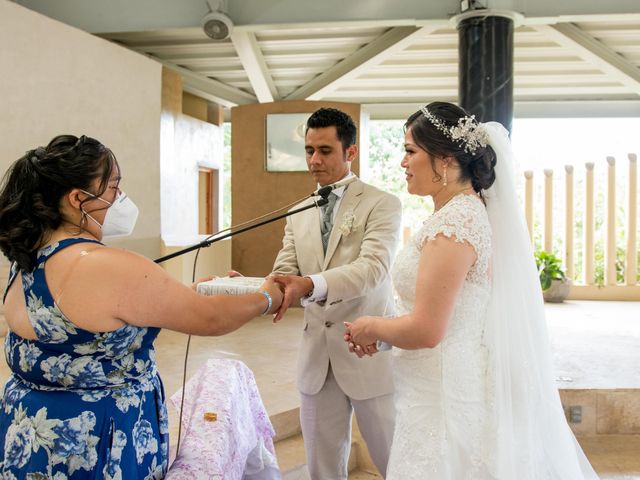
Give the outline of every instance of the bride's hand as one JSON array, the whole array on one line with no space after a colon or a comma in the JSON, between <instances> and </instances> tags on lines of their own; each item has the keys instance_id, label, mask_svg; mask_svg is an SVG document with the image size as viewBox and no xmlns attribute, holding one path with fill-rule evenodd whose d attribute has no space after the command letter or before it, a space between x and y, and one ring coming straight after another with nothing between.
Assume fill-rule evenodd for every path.
<instances>
[{"instance_id":1,"label":"bride's hand","mask_svg":"<svg viewBox=\"0 0 640 480\"><path fill-rule=\"evenodd\" d=\"M377 352L376 342L377 338L369 332L369 328L372 322L375 317L359 317L354 323L344 322L346 329L344 340L348 343L349 351L356 354L360 357L367 355L371 356Z\"/></svg>"},{"instance_id":2,"label":"bride's hand","mask_svg":"<svg viewBox=\"0 0 640 480\"><path fill-rule=\"evenodd\" d=\"M347 329L353 343L357 345L368 345L375 344L378 339L372 334L371 329L373 323L377 317L367 316L357 318L353 323L344 322L344 324Z\"/></svg>"}]
</instances>

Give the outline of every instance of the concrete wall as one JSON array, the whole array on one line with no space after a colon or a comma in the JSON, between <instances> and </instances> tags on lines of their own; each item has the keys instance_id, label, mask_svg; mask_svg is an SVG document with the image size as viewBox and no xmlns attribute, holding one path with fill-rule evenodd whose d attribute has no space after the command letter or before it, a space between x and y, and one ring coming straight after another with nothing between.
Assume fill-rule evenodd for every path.
<instances>
[{"instance_id":1,"label":"concrete wall","mask_svg":"<svg viewBox=\"0 0 640 480\"><path fill-rule=\"evenodd\" d=\"M183 93L180 75L165 68L162 74L161 155L162 225L162 255L170 254L200 241L206 237L198 234L199 186L198 182L199 166L222 170L224 149L222 126L213 123L221 123L219 112L204 99ZM211 275L226 275L231 266L231 241L224 240L200 251L195 280ZM163 267L175 278L185 283L191 283L195 251L163 263Z\"/></svg>"},{"instance_id":2,"label":"concrete wall","mask_svg":"<svg viewBox=\"0 0 640 480\"><path fill-rule=\"evenodd\" d=\"M232 198L232 224L236 225L286 205L302 197L309 195L315 188L315 183L309 172L267 172L265 168L265 132L266 114L271 113L311 113L322 107L333 107L344 111L350 115L358 127L359 136L359 144L367 143L360 141L364 132L361 127L361 105L351 103L327 102L287 101L239 106L232 109L232 172L231 176ZM281 220L241 234L233 238L232 249L232 266L245 275L262 276L269 274L278 251L281 247L285 221ZM352 162L352 171L359 173L359 160Z\"/></svg>"},{"instance_id":3,"label":"concrete wall","mask_svg":"<svg viewBox=\"0 0 640 480\"><path fill-rule=\"evenodd\" d=\"M140 207L140 215L133 236L107 243L132 249L153 258L160 254L160 115L161 65L146 57L46 17L6 0L0 0L0 127L0 173L4 174L10 164L30 149L46 144L56 135L66 133L95 137L113 150L123 170L122 187Z\"/></svg>"}]
</instances>

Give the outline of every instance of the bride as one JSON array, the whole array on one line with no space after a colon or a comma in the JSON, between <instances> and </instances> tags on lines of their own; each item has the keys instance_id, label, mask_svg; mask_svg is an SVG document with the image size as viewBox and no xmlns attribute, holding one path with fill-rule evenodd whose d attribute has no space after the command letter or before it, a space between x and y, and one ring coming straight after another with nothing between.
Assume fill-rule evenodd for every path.
<instances>
[{"instance_id":1,"label":"bride","mask_svg":"<svg viewBox=\"0 0 640 480\"><path fill-rule=\"evenodd\" d=\"M530 242L516 193L513 158L507 132L499 123L480 123L454 104L435 102L413 114L405 124L405 156L402 162L409 193L433 197L435 212L398 255L393 270L399 316L393 318L361 317L347 327L345 339L358 356L376 353L376 340L393 345L397 419L386 479L491 480L570 480L598 478L568 427L554 381L541 292Z\"/></svg>"}]
</instances>

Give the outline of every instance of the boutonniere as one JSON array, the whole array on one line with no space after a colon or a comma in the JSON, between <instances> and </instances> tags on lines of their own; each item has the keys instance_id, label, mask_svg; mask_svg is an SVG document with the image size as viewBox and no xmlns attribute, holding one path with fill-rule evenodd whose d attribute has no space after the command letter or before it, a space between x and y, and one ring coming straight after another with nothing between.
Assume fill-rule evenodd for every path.
<instances>
[{"instance_id":1,"label":"boutonniere","mask_svg":"<svg viewBox=\"0 0 640 480\"><path fill-rule=\"evenodd\" d=\"M344 214L342 218L342 222L339 227L341 232L343 236L347 236L355 230L354 225L355 218L353 210L349 210Z\"/></svg>"}]
</instances>

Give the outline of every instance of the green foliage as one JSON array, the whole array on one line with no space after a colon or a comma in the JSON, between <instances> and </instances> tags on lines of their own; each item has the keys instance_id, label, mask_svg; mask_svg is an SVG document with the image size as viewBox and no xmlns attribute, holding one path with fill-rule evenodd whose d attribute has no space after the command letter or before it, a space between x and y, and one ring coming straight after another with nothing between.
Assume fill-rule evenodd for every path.
<instances>
[{"instance_id":1,"label":"green foliage","mask_svg":"<svg viewBox=\"0 0 640 480\"><path fill-rule=\"evenodd\" d=\"M560 259L552 253L549 253L542 250L537 250L535 253L535 258L541 285L543 291L550 288L552 280L565 280L565 274L562 268Z\"/></svg>"},{"instance_id":2,"label":"green foliage","mask_svg":"<svg viewBox=\"0 0 640 480\"><path fill-rule=\"evenodd\" d=\"M600 241L600 246L596 245L594 276L594 281L597 286L605 286L604 277L605 268L604 249ZM616 283L623 283L625 279L625 274L626 252L622 247L616 247L616 254L615 266L616 274Z\"/></svg>"},{"instance_id":3,"label":"green foliage","mask_svg":"<svg viewBox=\"0 0 640 480\"><path fill-rule=\"evenodd\" d=\"M392 193L400 198L403 206L403 225L414 229L418 228L431 212L432 208L423 197L412 195L407 192L404 170L400 164L404 154L403 144L404 140L403 121L371 121L369 131L369 152L367 165L363 165L363 170L367 170L365 181L385 191Z\"/></svg>"}]
</instances>

